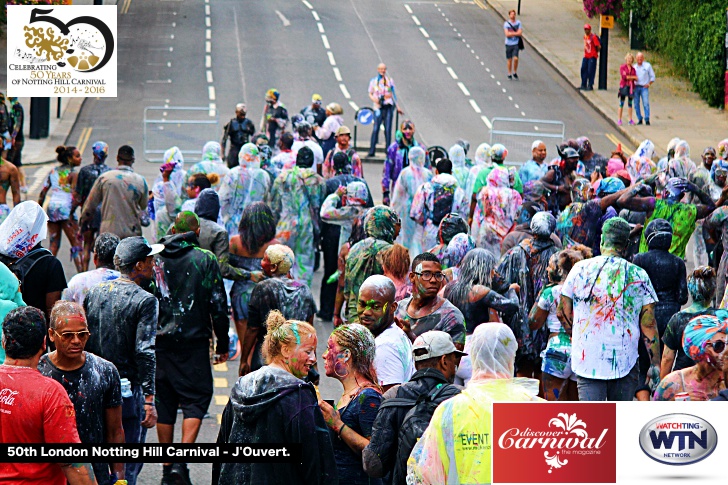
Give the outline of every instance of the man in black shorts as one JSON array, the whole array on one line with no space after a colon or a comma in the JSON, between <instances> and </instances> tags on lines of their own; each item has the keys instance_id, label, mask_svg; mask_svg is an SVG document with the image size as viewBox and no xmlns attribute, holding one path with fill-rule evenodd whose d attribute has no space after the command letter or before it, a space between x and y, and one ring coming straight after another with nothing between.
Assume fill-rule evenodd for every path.
<instances>
[{"instance_id":1,"label":"man in black shorts","mask_svg":"<svg viewBox=\"0 0 728 485\"><path fill-rule=\"evenodd\" d=\"M516 20L516 10L509 10L509 19L504 22L505 43L508 74L508 79L514 79L518 80L518 73L517 75L518 64L519 44L522 34L522 25L520 20Z\"/></svg>"}]
</instances>

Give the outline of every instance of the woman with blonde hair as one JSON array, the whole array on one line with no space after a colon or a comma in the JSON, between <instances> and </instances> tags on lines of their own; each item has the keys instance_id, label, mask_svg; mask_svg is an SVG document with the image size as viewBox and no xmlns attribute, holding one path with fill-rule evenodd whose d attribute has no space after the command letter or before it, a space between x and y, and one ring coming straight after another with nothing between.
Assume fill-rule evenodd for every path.
<instances>
[{"instance_id":1,"label":"woman with blonde hair","mask_svg":"<svg viewBox=\"0 0 728 485\"><path fill-rule=\"evenodd\" d=\"M382 391L379 385L374 365L375 341L373 334L363 325L353 323L335 328L328 341L328 347L324 355L326 375L340 381L344 388L344 393L335 407L323 401L318 401L330 434L340 482L355 485L380 485L382 480L371 478L364 472L362 462L362 450L369 444L372 433L372 427L382 400Z\"/></svg>"},{"instance_id":2,"label":"woman with blonde hair","mask_svg":"<svg viewBox=\"0 0 728 485\"><path fill-rule=\"evenodd\" d=\"M302 454L298 463L277 463L269 462L247 463L223 463L219 471L213 469L213 483L227 484L238 483L293 484L336 484L337 480L331 443L322 414L317 403L317 394L313 385L302 380L316 361L316 330L308 323L295 320L286 320L279 311L271 311L266 320L267 332L263 346L263 353L266 363L263 367L238 379L232 390L230 400L224 412L218 442L227 443L300 443Z\"/></svg>"},{"instance_id":3,"label":"woman with blonde hair","mask_svg":"<svg viewBox=\"0 0 728 485\"><path fill-rule=\"evenodd\" d=\"M634 125L634 122L632 118L632 109L633 103L635 82L637 78L636 72L633 66L634 62L634 57L631 52L630 52L625 55L625 63L621 65L619 70L620 74L620 82L618 94L619 101L618 116L618 125L622 126L622 117L625 98L628 100L628 111L629 125Z\"/></svg>"}]
</instances>

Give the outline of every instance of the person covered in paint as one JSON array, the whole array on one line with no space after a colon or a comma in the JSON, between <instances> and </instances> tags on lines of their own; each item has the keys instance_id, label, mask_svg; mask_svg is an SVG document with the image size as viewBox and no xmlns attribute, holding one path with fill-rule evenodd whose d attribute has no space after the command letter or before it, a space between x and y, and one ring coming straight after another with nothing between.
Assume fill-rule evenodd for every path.
<instances>
[{"instance_id":1,"label":"person covered in paint","mask_svg":"<svg viewBox=\"0 0 728 485\"><path fill-rule=\"evenodd\" d=\"M397 213L404 217L402 224L402 230L396 242L406 246L412 255L421 253L424 228L410 217L415 195L420 186L430 180L433 175L429 169L425 168L426 154L422 147L416 146L408 151L409 164L402 169L397 179L394 180L394 184L391 206ZM390 205L388 191L384 200L384 205Z\"/></svg>"},{"instance_id":2,"label":"person covered in paint","mask_svg":"<svg viewBox=\"0 0 728 485\"><path fill-rule=\"evenodd\" d=\"M324 154L320 145L313 135L313 130L311 125L307 121L302 121L295 126L298 137L294 142L292 148L292 152L297 155L301 148L307 147L313 151L315 171L320 173L324 158Z\"/></svg>"},{"instance_id":3,"label":"person covered in paint","mask_svg":"<svg viewBox=\"0 0 728 485\"><path fill-rule=\"evenodd\" d=\"M707 401L717 397L720 391L726 389L724 375L725 371L726 341L728 330L728 320L708 315L702 315L690 320L684 331L682 341L682 347L685 353L695 362L693 366L672 372L663 378L655 390L653 400L658 401L674 401L677 393L688 392L691 401Z\"/></svg>"},{"instance_id":4,"label":"person covered in paint","mask_svg":"<svg viewBox=\"0 0 728 485\"><path fill-rule=\"evenodd\" d=\"M545 144L542 140L535 140L531 146L531 151L532 155L530 160L526 161L521 167L519 171L519 175L523 184L527 184L528 182L540 180L546 173L548 169L548 166L545 162L547 155L547 148Z\"/></svg>"},{"instance_id":5,"label":"person covered in paint","mask_svg":"<svg viewBox=\"0 0 728 485\"><path fill-rule=\"evenodd\" d=\"M687 287L692 299L692 304L686 308L674 314L668 323L662 338L663 345L660 375L663 379L668 373L692 366L696 363L685 353L682 347L682 337L687 324L694 318L701 315L715 315L718 311L714 306L713 300L715 295L716 283L716 274L715 269L709 266L699 266L693 270L687 279Z\"/></svg>"},{"instance_id":6,"label":"person covered in paint","mask_svg":"<svg viewBox=\"0 0 728 485\"><path fill-rule=\"evenodd\" d=\"M216 342L214 365L227 361L229 348L227 300L217 260L214 254L199 247L199 218L192 212L181 212L175 223L174 234L163 238L160 242L164 247L157 257L155 295L159 302L159 316L155 343L157 372L155 385L158 390L156 404L159 414L157 429L159 443L172 444L178 407L183 410L182 443L194 443L212 398L213 382L209 351L213 331ZM163 477L184 477L189 483L189 472L185 463L176 463L163 466ZM196 385L189 387L191 381Z\"/></svg>"},{"instance_id":7,"label":"person covered in paint","mask_svg":"<svg viewBox=\"0 0 728 485\"><path fill-rule=\"evenodd\" d=\"M543 184L550 192L548 206L551 213L556 215L567 207L572 202L571 197L571 188L578 175L577 170L579 163L579 155L576 149L568 146L559 150L560 159L554 164L549 165L549 169L546 173L540 180Z\"/></svg>"},{"instance_id":8,"label":"person covered in paint","mask_svg":"<svg viewBox=\"0 0 728 485\"><path fill-rule=\"evenodd\" d=\"M380 257L381 252L390 248L399 234L401 227L401 223L397 212L386 206L380 205L370 208L365 217L363 223L365 238L351 247L346 258L346 263L344 288L342 293L347 322L358 322L356 306L360 286L369 276L383 273ZM335 325L338 313L335 307Z\"/></svg>"},{"instance_id":9,"label":"person covered in paint","mask_svg":"<svg viewBox=\"0 0 728 485\"><path fill-rule=\"evenodd\" d=\"M43 375L58 382L63 386L75 408L77 430L82 444L121 444L125 443L122 422L122 399L120 377L116 368L111 362L83 350L90 335L85 314L81 305L75 302L59 301L54 305L49 323L48 338L55 345L55 350L42 356L37 367ZM92 463L93 469L98 483L114 483L118 480L124 480L124 463Z\"/></svg>"},{"instance_id":10,"label":"person covered in paint","mask_svg":"<svg viewBox=\"0 0 728 485\"><path fill-rule=\"evenodd\" d=\"M224 226L230 237L237 235L243 210L252 203L266 200L271 189L271 182L269 174L260 168L259 150L253 143L245 143L239 153L239 165L235 167L224 177L218 192L220 199L221 218Z\"/></svg>"},{"instance_id":11,"label":"person covered in paint","mask_svg":"<svg viewBox=\"0 0 728 485\"><path fill-rule=\"evenodd\" d=\"M524 202L520 209L516 225L510 233L506 235L501 244L501 254L505 254L512 248L525 239L534 237L530 227L531 220L536 213L548 210L548 200L549 192L540 181L532 181L524 185L524 194L523 198ZM562 246L561 241L557 234L555 233L551 236L559 250Z\"/></svg>"},{"instance_id":12,"label":"person covered in paint","mask_svg":"<svg viewBox=\"0 0 728 485\"><path fill-rule=\"evenodd\" d=\"M381 256L383 275L390 279L394 283L396 291L395 297L395 301L399 301L410 296L412 292L412 286L409 277L410 266L411 262L409 252L405 247L395 242L389 249L382 251Z\"/></svg>"},{"instance_id":13,"label":"person covered in paint","mask_svg":"<svg viewBox=\"0 0 728 485\"><path fill-rule=\"evenodd\" d=\"M495 144L490 149L489 153L492 163L490 164L486 163L479 171L472 189L472 193L470 203L469 221L472 226L474 212L478 201L478 197L482 189L489 185L489 177L491 172L494 168L498 167L504 170L508 173L508 187L514 190L520 194L523 194L523 183L517 171L512 174L504 164L508 153L506 147L501 144ZM476 151L476 161L478 157L478 153ZM511 183L511 175L513 175L513 180Z\"/></svg>"},{"instance_id":14,"label":"person covered in paint","mask_svg":"<svg viewBox=\"0 0 728 485\"><path fill-rule=\"evenodd\" d=\"M279 102L280 98L280 93L277 89L273 88L267 91L265 95L265 105L260 125L260 131L266 136L268 145L275 150L279 131L284 133L289 117L288 112L284 105Z\"/></svg>"},{"instance_id":15,"label":"person covered in paint","mask_svg":"<svg viewBox=\"0 0 728 485\"><path fill-rule=\"evenodd\" d=\"M180 212L182 203L182 193L186 194L185 190L187 179L187 172L184 168L184 158L180 149L176 146L167 150L163 157L164 163L159 167L160 174L155 181L152 187L153 204L155 217L155 225L156 229L155 236L157 240L163 238L172 224L176 215Z\"/></svg>"},{"instance_id":16,"label":"person covered in paint","mask_svg":"<svg viewBox=\"0 0 728 485\"><path fill-rule=\"evenodd\" d=\"M193 211L198 197L203 190L212 188L213 186L218 185L220 181L219 176L215 173L203 174L205 173L196 173L189 171L190 175L186 182L184 189L188 198L181 204L180 212L189 211Z\"/></svg>"},{"instance_id":17,"label":"person covered in paint","mask_svg":"<svg viewBox=\"0 0 728 485\"><path fill-rule=\"evenodd\" d=\"M213 483L227 484L248 483L264 483L274 485L334 485L338 484L337 469L331 439L317 401L317 394L313 385L303 380L315 364L317 343L316 330L308 322L286 319L279 311L271 311L266 320L267 330L263 346L265 365L256 371L240 377L232 388L230 399L224 410L217 442L235 444L296 443L301 445L301 463L250 462L224 463L220 466L213 465Z\"/></svg>"},{"instance_id":18,"label":"person covered in paint","mask_svg":"<svg viewBox=\"0 0 728 485\"><path fill-rule=\"evenodd\" d=\"M469 252L464 258L460 266L460 273L457 281L448 283L444 290L443 296L463 313L466 332L465 353L469 351L471 337L476 328L482 323L499 321L501 314L507 322L512 315L518 312L519 307L518 292L519 288L517 284L511 284L504 296L491 289L492 278L497 262L495 256L487 250L480 248L476 248ZM461 361L456 374L455 384L466 385L472 375L472 367L470 357L465 356Z\"/></svg>"},{"instance_id":19,"label":"person covered in paint","mask_svg":"<svg viewBox=\"0 0 728 485\"><path fill-rule=\"evenodd\" d=\"M452 170L451 175L456 179L458 187L464 190L467 184L469 173L469 168L466 164L466 153L464 147L459 143L455 143L448 151L448 157L452 164Z\"/></svg>"},{"instance_id":20,"label":"person covered in paint","mask_svg":"<svg viewBox=\"0 0 728 485\"><path fill-rule=\"evenodd\" d=\"M414 448L407 463L407 483L417 484L472 483L491 483L491 447L473 446L461 440L453 440L446 437L472 433L492 436L491 421L493 403L504 401L541 401L537 396L539 385L537 379L513 378L517 346L516 339L511 329L506 324L491 322L476 329L472 337L472 342L468 353L472 361L473 377L462 392L438 406L425 432Z\"/></svg>"},{"instance_id":21,"label":"person covered in paint","mask_svg":"<svg viewBox=\"0 0 728 485\"><path fill-rule=\"evenodd\" d=\"M711 197L685 178L673 177L667 181L665 198L660 198L639 196L642 186L638 184L634 186L628 191L622 194L617 202L620 207L636 211L646 212L646 225L656 219L666 219L673 228L673 236L669 253L684 259L686 246L694 230L696 220L705 218L714 210L715 206ZM701 204L691 204L680 202L686 192L692 193L700 199ZM648 249L645 232L642 233L639 252L646 252Z\"/></svg>"},{"instance_id":22,"label":"person covered in paint","mask_svg":"<svg viewBox=\"0 0 728 485\"><path fill-rule=\"evenodd\" d=\"M354 181L344 186L339 186L336 192L329 195L325 200L320 213L322 221L326 222L330 224L340 226L340 235L336 247L336 253L350 237L351 231L351 225L355 219L362 215L367 209L367 204L369 196L368 190L365 183Z\"/></svg>"},{"instance_id":23,"label":"person covered in paint","mask_svg":"<svg viewBox=\"0 0 728 485\"><path fill-rule=\"evenodd\" d=\"M292 272L293 277L311 287L313 278L315 254L318 250L320 234L320 210L325 198L325 180L313 170L314 158L313 153L307 146L299 149L295 168L282 173L275 181L269 195L269 203L275 214L279 215L276 238L292 249L297 257Z\"/></svg>"},{"instance_id":24,"label":"person covered in paint","mask_svg":"<svg viewBox=\"0 0 728 485\"><path fill-rule=\"evenodd\" d=\"M112 169L105 164L108 154L108 145L102 141L97 141L92 145L93 161L92 163L80 169L74 191L75 203L82 208L87 199L96 180L100 175ZM81 226L80 231L83 238L82 265L81 263L82 271L88 271L89 264L91 259L91 253L94 247L94 243L101 224L101 208L97 208L93 219Z\"/></svg>"},{"instance_id":25,"label":"person covered in paint","mask_svg":"<svg viewBox=\"0 0 728 485\"><path fill-rule=\"evenodd\" d=\"M664 219L653 219L647 226L644 231L649 251L635 255L632 262L646 271L659 300L655 305L655 314L660 340L662 340L667 324L672 317L688 300L688 292L686 274L686 268L684 260L668 253L672 242L672 226Z\"/></svg>"},{"instance_id":26,"label":"person covered in paint","mask_svg":"<svg viewBox=\"0 0 728 485\"><path fill-rule=\"evenodd\" d=\"M203 174L207 175L212 174L217 174L217 181L211 185L215 190L219 189L222 179L229 173L229 169L221 157L222 150L220 143L213 141L208 141L203 147L200 161L192 165L188 170L188 174Z\"/></svg>"},{"instance_id":27,"label":"person covered in paint","mask_svg":"<svg viewBox=\"0 0 728 485\"><path fill-rule=\"evenodd\" d=\"M291 320L306 321L312 324L316 310L316 305L309 287L299 281L291 278L289 273L295 262L295 256L289 247L279 244L271 244L265 249L263 258L260 264L266 279L255 285L250 296L248 307L248 316L246 332L241 337L243 355L245 359L241 358L240 374L244 375L249 372L259 369L263 364L261 357L261 349L264 344L266 316L273 310L279 311L287 319ZM319 376L314 369L311 382Z\"/></svg>"},{"instance_id":28,"label":"person covered in paint","mask_svg":"<svg viewBox=\"0 0 728 485\"><path fill-rule=\"evenodd\" d=\"M437 238L438 244L427 251L436 255L441 262L443 261L448 245L455 235L462 233L467 234L469 233L469 227L465 221L464 218L457 214L451 213L445 216L440 223L438 229Z\"/></svg>"},{"instance_id":29,"label":"person covered in paint","mask_svg":"<svg viewBox=\"0 0 728 485\"><path fill-rule=\"evenodd\" d=\"M398 302L395 318L398 324L412 341L425 332L431 330L441 330L450 334L454 343L460 350L464 348L466 332L463 315L459 309L448 300L437 295L445 283L445 278L440 261L430 253L422 253L414 258L409 276L413 286L413 292L412 296Z\"/></svg>"},{"instance_id":30,"label":"person covered in paint","mask_svg":"<svg viewBox=\"0 0 728 485\"><path fill-rule=\"evenodd\" d=\"M94 264L96 269L77 274L68 283L68 287L62 292L62 300L71 301L82 305L84 300L90 289L98 283L115 280L120 276L119 272L114 269L114 255L120 240L116 235L109 233L102 233L96 240L94 246Z\"/></svg>"},{"instance_id":31,"label":"person covered in paint","mask_svg":"<svg viewBox=\"0 0 728 485\"><path fill-rule=\"evenodd\" d=\"M18 279L8 268L5 264L0 263L0 323L9 312L19 307L25 306L20 289L20 283ZM5 361L5 353L4 349L0 344L0 365ZM0 340L2 337L2 332L0 326Z\"/></svg>"},{"instance_id":32,"label":"person covered in paint","mask_svg":"<svg viewBox=\"0 0 728 485\"><path fill-rule=\"evenodd\" d=\"M645 139L628 159L626 165L626 169L635 183L641 180L646 179L657 172L657 166L652 160L654 153L654 144L650 139Z\"/></svg>"},{"instance_id":33,"label":"person covered in paint","mask_svg":"<svg viewBox=\"0 0 728 485\"><path fill-rule=\"evenodd\" d=\"M77 180L78 173L73 170L80 165L82 161L81 152L74 146L58 146L56 150L59 166L53 168L47 177L38 198L38 202L48 215L48 231L50 239L49 249L55 257L60 249L61 239L61 230L65 233L71 245L71 258L78 272L84 271L82 263L82 241L79 240L78 227L74 214L77 204L73 196Z\"/></svg>"},{"instance_id":34,"label":"person covered in paint","mask_svg":"<svg viewBox=\"0 0 728 485\"><path fill-rule=\"evenodd\" d=\"M626 191L624 184L621 180L615 177L600 179L595 198L590 198L591 185L586 179L580 178L575 181L571 188L572 203L567 206L558 217L556 229L561 238L563 247L568 248L576 244L582 244L590 248L594 255L598 255L603 224L609 219L617 216L616 203Z\"/></svg>"},{"instance_id":35,"label":"person covered in paint","mask_svg":"<svg viewBox=\"0 0 728 485\"><path fill-rule=\"evenodd\" d=\"M460 233L455 236L449 243L442 261L442 266L448 282L453 282L459 279L460 266L465 256L476 247L474 240L468 234Z\"/></svg>"},{"instance_id":36,"label":"person covered in paint","mask_svg":"<svg viewBox=\"0 0 728 485\"><path fill-rule=\"evenodd\" d=\"M473 192L478 175L481 169L488 167L492 167L493 163L490 159L491 146L487 143L481 143L477 148L473 160L473 164L469 169L467 181L463 188L465 189L466 198L470 197Z\"/></svg>"},{"instance_id":37,"label":"person covered in paint","mask_svg":"<svg viewBox=\"0 0 728 485\"><path fill-rule=\"evenodd\" d=\"M583 175L593 181L601 177L607 177L607 169L608 159L602 155L594 152L590 141L586 136L582 136L576 139L579 146L579 160L584 166L585 171Z\"/></svg>"},{"instance_id":38,"label":"person covered in paint","mask_svg":"<svg viewBox=\"0 0 728 485\"><path fill-rule=\"evenodd\" d=\"M548 284L548 264L551 256L559 250L551 236L555 230L556 218L549 212L539 212L531 219L530 228L534 235L533 239L525 239L508 251L502 258L493 275L492 287L497 293L505 295L512 284L516 283L519 287L520 309L507 321L518 339L518 355L516 361L518 376L540 378L540 354L545 346L547 334L544 330L531 334L527 319L528 313L536 302L538 294L544 286Z\"/></svg>"},{"instance_id":39,"label":"person covered in paint","mask_svg":"<svg viewBox=\"0 0 728 485\"><path fill-rule=\"evenodd\" d=\"M325 158L331 150L337 145L337 139L336 134L340 128L344 125L343 113L343 109L338 103L332 102L327 105L325 110L326 118L323 125L316 125L312 127L315 133L315 138L319 140L323 153ZM323 160L322 164L317 166L318 170L322 169Z\"/></svg>"},{"instance_id":40,"label":"person covered in paint","mask_svg":"<svg viewBox=\"0 0 728 485\"><path fill-rule=\"evenodd\" d=\"M327 376L334 378L342 384L343 394L336 405L332 406L323 400L318 401L331 438L336 466L340 482L356 485L382 485L382 480L372 479L364 472L362 462L362 451L370 442L373 424L382 400L382 393L375 368L375 338L365 326L354 323L335 328L328 340L327 350L323 355Z\"/></svg>"},{"instance_id":41,"label":"person covered in paint","mask_svg":"<svg viewBox=\"0 0 728 485\"><path fill-rule=\"evenodd\" d=\"M437 161L435 176L418 187L413 198L409 213L410 218L423 227L420 249L429 248L437 245L437 234L440 223L448 214L452 213L464 216L467 210L464 192L459 186L457 180L452 174L453 165L450 160L444 158Z\"/></svg>"},{"instance_id":42,"label":"person covered in paint","mask_svg":"<svg viewBox=\"0 0 728 485\"><path fill-rule=\"evenodd\" d=\"M418 143L414 136L415 132L415 124L410 120L404 120L395 135L395 140L387 149L387 156L383 168L382 182L383 204L390 205L390 192L396 192L396 185L403 170L414 163L421 169L425 166L425 160L424 153L426 148ZM422 154L418 153L414 160L410 153L414 147L418 147L422 150ZM413 196L417 186L407 193ZM407 214L404 212L398 211L398 213ZM420 178L424 177L420 174Z\"/></svg>"},{"instance_id":43,"label":"person covered in paint","mask_svg":"<svg viewBox=\"0 0 728 485\"><path fill-rule=\"evenodd\" d=\"M241 148L255 134L255 127L253 122L246 117L247 113L247 106L243 103L238 103L235 107L235 118L231 119L223 128L223 134L220 143L217 144L218 148L217 158L220 158L221 154L224 153L228 139L230 140L230 150L228 151L227 160L228 168L234 168L238 163L238 155ZM203 149L203 161L205 151Z\"/></svg>"},{"instance_id":44,"label":"person covered in paint","mask_svg":"<svg viewBox=\"0 0 728 485\"><path fill-rule=\"evenodd\" d=\"M567 332L557 316L557 310L560 300L562 284L575 264L585 258L580 252L566 249L554 254L550 257L548 269L549 284L543 287L538 296L537 301L529 313L529 326L532 331L539 330L546 323L549 333L548 342L546 348L542 353L541 381L545 398L549 401L578 401L578 395L576 377L571 368L571 335Z\"/></svg>"},{"instance_id":45,"label":"person covered in paint","mask_svg":"<svg viewBox=\"0 0 728 485\"><path fill-rule=\"evenodd\" d=\"M572 269L562 285L558 312L559 320L572 335L572 368L577 377L579 401L608 401L632 400L639 385L638 345L642 339L647 349L650 365L645 384L651 389L659 379L660 349L654 310L657 296L647 273L641 268L624 260L622 255L629 245L630 226L624 219L617 217L606 222L603 228L600 256L578 262Z\"/></svg>"},{"instance_id":46,"label":"person covered in paint","mask_svg":"<svg viewBox=\"0 0 728 485\"><path fill-rule=\"evenodd\" d=\"M357 311L360 324L367 328L375 338L376 351L374 357L374 367L377 372L378 383L385 392L394 386L408 381L414 372L414 362L412 358L412 343L404 332L394 323L394 316L397 308L396 297L396 288L391 279L381 275L371 275L360 287L357 305Z\"/></svg>"},{"instance_id":47,"label":"person covered in paint","mask_svg":"<svg viewBox=\"0 0 728 485\"><path fill-rule=\"evenodd\" d=\"M721 205L714 210L705 220L705 225L713 240L723 245L717 269L717 283L716 294L719 301L723 297L727 287L728 276L726 273L728 270L728 239L728 205Z\"/></svg>"},{"instance_id":48,"label":"person covered in paint","mask_svg":"<svg viewBox=\"0 0 728 485\"><path fill-rule=\"evenodd\" d=\"M363 172L362 163L360 157L354 148L350 146L351 136L351 131L347 126L342 126L337 129L335 134L336 144L333 149L326 154L322 170L322 174L324 178L328 179L338 174L335 165L333 158L337 153L345 153L351 167L351 174L356 177L363 178Z\"/></svg>"},{"instance_id":49,"label":"person covered in paint","mask_svg":"<svg viewBox=\"0 0 728 485\"><path fill-rule=\"evenodd\" d=\"M348 257L350 250L354 245L367 237L365 233L364 222L369 211L353 221L350 239L342 246L339 252L337 263L337 272L330 277L329 281L333 280L335 275L337 281L336 294L334 306L333 323L335 328L344 323L344 319L348 319L347 296L344 292L346 284L346 266ZM407 273L409 269L409 264L408 262Z\"/></svg>"},{"instance_id":50,"label":"person covered in paint","mask_svg":"<svg viewBox=\"0 0 728 485\"><path fill-rule=\"evenodd\" d=\"M295 166L296 158L296 154L291 150L294 142L294 137L292 133L287 132L282 134L278 142L279 151L277 155L272 156L268 169L271 179L274 181L283 170L287 170L292 168Z\"/></svg>"},{"instance_id":51,"label":"person covered in paint","mask_svg":"<svg viewBox=\"0 0 728 485\"><path fill-rule=\"evenodd\" d=\"M521 195L515 190L510 187L508 171L496 165L490 172L487 178L487 185L482 188L476 197L476 205L471 207L472 211L470 216L472 221L471 230L477 246L491 251L494 255L499 256L502 241L515 225L519 210L522 203Z\"/></svg>"},{"instance_id":52,"label":"person covered in paint","mask_svg":"<svg viewBox=\"0 0 728 485\"><path fill-rule=\"evenodd\" d=\"M392 485L406 485L407 461L414 445L400 440L400 432L410 411L419 412L416 408L421 400L429 399L436 405L460 393L462 389L452 384L460 359L466 355L455 347L449 334L441 331L433 330L420 335L413 344L414 365L417 370L410 380L387 391L383 396L384 400L374 423L370 442L362 453L362 460L365 472L371 477L379 479L391 473ZM421 435L414 435L413 439L419 439ZM431 413L425 417L430 418Z\"/></svg>"},{"instance_id":53,"label":"person covered in paint","mask_svg":"<svg viewBox=\"0 0 728 485\"><path fill-rule=\"evenodd\" d=\"M0 386L3 390L3 397L0 407L2 414L2 440L8 443L80 443L74 406L62 385L37 371L39 360L46 350L47 327L43 313L35 307L21 307L10 311L2 322L3 339L2 344L8 357L0 368ZM84 485L96 484L91 463L4 463L0 468L0 481L8 483L30 483Z\"/></svg>"},{"instance_id":54,"label":"person covered in paint","mask_svg":"<svg viewBox=\"0 0 728 485\"><path fill-rule=\"evenodd\" d=\"M712 147L706 147L701 155L702 162L691 176L690 180L703 191L709 194L715 203L720 199L721 192L721 188L716 186L711 177L711 169L716 157L716 150ZM716 246L711 242L706 241L708 234L705 224L705 219L696 221L696 225L693 235L693 259L697 267L698 266L709 264L709 255ZM720 207L717 203L715 207Z\"/></svg>"}]
</instances>

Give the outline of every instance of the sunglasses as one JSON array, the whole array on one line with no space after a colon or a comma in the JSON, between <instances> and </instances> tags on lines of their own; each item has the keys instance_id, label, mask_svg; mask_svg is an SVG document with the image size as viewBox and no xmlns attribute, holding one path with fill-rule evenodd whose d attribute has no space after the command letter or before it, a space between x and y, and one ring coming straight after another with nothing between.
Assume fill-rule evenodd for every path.
<instances>
[{"instance_id":1,"label":"sunglasses","mask_svg":"<svg viewBox=\"0 0 728 485\"><path fill-rule=\"evenodd\" d=\"M59 333L54 330L54 333L64 341L67 342L71 342L76 337L83 341L90 337L90 332L87 330L76 332L70 332L72 331Z\"/></svg>"},{"instance_id":2,"label":"sunglasses","mask_svg":"<svg viewBox=\"0 0 728 485\"><path fill-rule=\"evenodd\" d=\"M425 281L429 281L434 277L437 282L442 282L445 278L445 274L441 272L435 273L429 271L425 271L421 273L417 272L413 273L419 276Z\"/></svg>"},{"instance_id":3,"label":"sunglasses","mask_svg":"<svg viewBox=\"0 0 728 485\"><path fill-rule=\"evenodd\" d=\"M719 354L723 353L726 347L726 341L722 340L718 340L720 341L713 342L709 342L705 345L710 346L711 346L716 353Z\"/></svg>"}]
</instances>

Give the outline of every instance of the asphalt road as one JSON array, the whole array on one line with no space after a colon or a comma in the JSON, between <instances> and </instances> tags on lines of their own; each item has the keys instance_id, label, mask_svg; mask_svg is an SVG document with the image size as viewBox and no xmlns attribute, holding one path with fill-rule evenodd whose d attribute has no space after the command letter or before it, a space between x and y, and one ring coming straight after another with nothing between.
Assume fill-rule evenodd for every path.
<instances>
[{"instance_id":1,"label":"asphalt road","mask_svg":"<svg viewBox=\"0 0 728 485\"><path fill-rule=\"evenodd\" d=\"M401 107L416 124L417 136L424 144L448 147L461 137L470 141L473 152L479 143L490 140L490 128L495 117L563 121L566 137L589 136L597 152L609 154L617 140L610 127L545 61L528 48L520 54L519 81L506 80L502 18L468 1L334 0L247 0L132 0L119 2L119 98L88 98L67 143L79 146L86 164L92 159L90 145L97 140L107 141L113 154L122 143L135 146L137 159L134 168L152 184L160 164L144 161L160 156L143 150L162 150L176 144L187 153L188 167L207 140L219 139L223 124L232 116L236 102L247 102L249 117L258 125L266 89L276 87L281 93L281 100L292 114L308 104L313 93L321 93L325 104L334 101L342 105L347 123L352 123L356 108L370 105L366 90L379 62L386 63L394 79ZM237 375L235 362L215 370L216 388L209 418L204 420L198 441L215 441L219 417ZM536 123L519 121L519 131L534 133L527 137L511 137L506 146L529 145L545 127ZM381 200L380 164L365 164L365 174L376 200ZM196 107L205 109L193 112L160 109L148 117L164 122L144 125L145 107ZM145 465L139 484L159 483L161 465ZM33 198L49 166L27 169ZM321 388L324 398L338 398L342 389L336 381L323 377ZM193 483L209 483L209 465L190 465ZM68 258L68 241L63 239L60 256L69 279L75 272ZM332 327L318 322L320 356ZM370 127L363 127L359 135L359 145L368 146ZM202 122L198 124L172 123L180 118ZM554 142L548 141L549 157L555 156ZM153 429L147 441L157 441ZM313 291L318 296L318 276Z\"/></svg>"}]
</instances>

